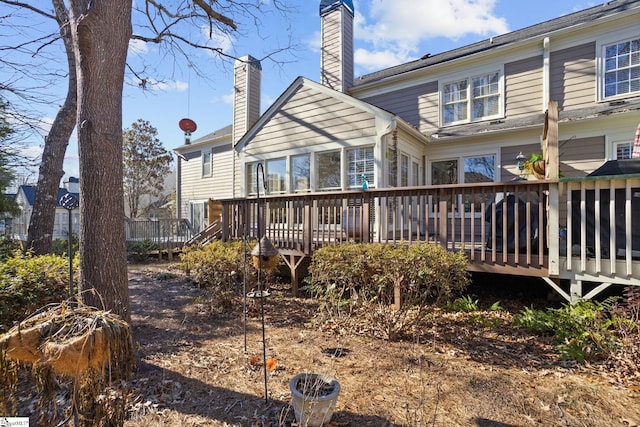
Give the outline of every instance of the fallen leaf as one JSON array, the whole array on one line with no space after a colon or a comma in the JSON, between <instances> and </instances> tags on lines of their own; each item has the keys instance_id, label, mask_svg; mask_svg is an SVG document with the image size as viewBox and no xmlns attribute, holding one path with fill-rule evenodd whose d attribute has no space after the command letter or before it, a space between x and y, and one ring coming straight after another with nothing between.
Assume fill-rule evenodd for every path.
<instances>
[{"instance_id":1,"label":"fallen leaf","mask_svg":"<svg viewBox=\"0 0 640 427\"><path fill-rule=\"evenodd\" d=\"M267 358L266 362L266 366L267 370L272 371L276 369L277 364L277 360L273 358Z\"/></svg>"},{"instance_id":2,"label":"fallen leaf","mask_svg":"<svg viewBox=\"0 0 640 427\"><path fill-rule=\"evenodd\" d=\"M255 356L250 356L248 362L252 365L256 365L260 362L260 358L259 357L254 355Z\"/></svg>"}]
</instances>

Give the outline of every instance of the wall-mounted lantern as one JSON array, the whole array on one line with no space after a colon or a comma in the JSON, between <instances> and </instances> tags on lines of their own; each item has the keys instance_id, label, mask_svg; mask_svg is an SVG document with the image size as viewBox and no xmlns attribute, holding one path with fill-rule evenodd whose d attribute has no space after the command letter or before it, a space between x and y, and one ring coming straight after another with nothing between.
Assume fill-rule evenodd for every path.
<instances>
[{"instance_id":1,"label":"wall-mounted lantern","mask_svg":"<svg viewBox=\"0 0 640 427\"><path fill-rule=\"evenodd\" d=\"M520 153L516 156L516 164L518 169L521 173L524 171L525 167L525 162L526 158L522 152L518 152Z\"/></svg>"}]
</instances>

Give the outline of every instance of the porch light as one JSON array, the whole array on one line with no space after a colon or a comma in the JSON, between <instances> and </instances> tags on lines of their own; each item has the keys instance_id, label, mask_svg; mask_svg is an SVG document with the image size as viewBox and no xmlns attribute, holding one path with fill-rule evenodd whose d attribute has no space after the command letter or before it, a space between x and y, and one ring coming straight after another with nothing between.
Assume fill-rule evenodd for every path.
<instances>
[{"instance_id":1,"label":"porch light","mask_svg":"<svg viewBox=\"0 0 640 427\"><path fill-rule=\"evenodd\" d=\"M522 172L524 170L525 166L525 162L526 158L521 151L519 153L516 157L517 166L518 170Z\"/></svg>"}]
</instances>

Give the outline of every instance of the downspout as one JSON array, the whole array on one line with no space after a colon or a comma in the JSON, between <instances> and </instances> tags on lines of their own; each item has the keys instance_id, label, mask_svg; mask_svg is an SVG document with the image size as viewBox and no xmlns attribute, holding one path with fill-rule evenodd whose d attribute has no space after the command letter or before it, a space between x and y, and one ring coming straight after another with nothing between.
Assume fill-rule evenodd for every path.
<instances>
[{"instance_id":1,"label":"downspout","mask_svg":"<svg viewBox=\"0 0 640 427\"><path fill-rule=\"evenodd\" d=\"M385 140L384 141L385 136L392 134L397 130L397 124L396 117L392 117L389 123L386 127L377 129L378 141L378 149L375 157L379 160L380 168L380 174L376 177L375 188L385 188L385 178L388 174L388 169L389 165L385 165L384 159L386 158L385 153L386 145L384 144Z\"/></svg>"},{"instance_id":2,"label":"downspout","mask_svg":"<svg viewBox=\"0 0 640 427\"><path fill-rule=\"evenodd\" d=\"M548 108L550 100L550 41L549 37L545 37L543 41L543 67L542 71L543 75L543 94L542 98L543 100L542 111L545 112Z\"/></svg>"}]
</instances>

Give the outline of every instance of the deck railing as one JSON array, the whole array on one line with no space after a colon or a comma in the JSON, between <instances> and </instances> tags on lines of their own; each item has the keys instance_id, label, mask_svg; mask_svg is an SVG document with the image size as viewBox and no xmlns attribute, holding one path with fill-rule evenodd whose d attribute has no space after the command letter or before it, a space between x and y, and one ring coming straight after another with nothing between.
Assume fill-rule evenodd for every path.
<instances>
[{"instance_id":1,"label":"deck railing","mask_svg":"<svg viewBox=\"0 0 640 427\"><path fill-rule=\"evenodd\" d=\"M640 285L640 174L620 176L590 177L579 179L560 179L559 192L561 217L560 226L566 239L560 242L560 254L562 258L561 275L574 277L578 280Z\"/></svg>"},{"instance_id":2,"label":"deck railing","mask_svg":"<svg viewBox=\"0 0 640 427\"><path fill-rule=\"evenodd\" d=\"M517 181L519 182L409 187L356 191L271 195L260 198L261 230L281 252L293 252L308 255L321 246L351 241L362 242L402 242L427 241L436 243L449 250L466 250L472 269L490 271L497 266L514 270L526 269L530 275L545 275L547 271L545 232L545 203L550 183L543 181ZM258 229L258 198L222 200L222 235L224 240L245 237L256 238Z\"/></svg>"},{"instance_id":3,"label":"deck railing","mask_svg":"<svg viewBox=\"0 0 640 427\"><path fill-rule=\"evenodd\" d=\"M127 219L125 221L125 234L127 242L136 241L150 241L154 243L161 249L166 249L181 248L193 235L190 223L184 219Z\"/></svg>"}]
</instances>

